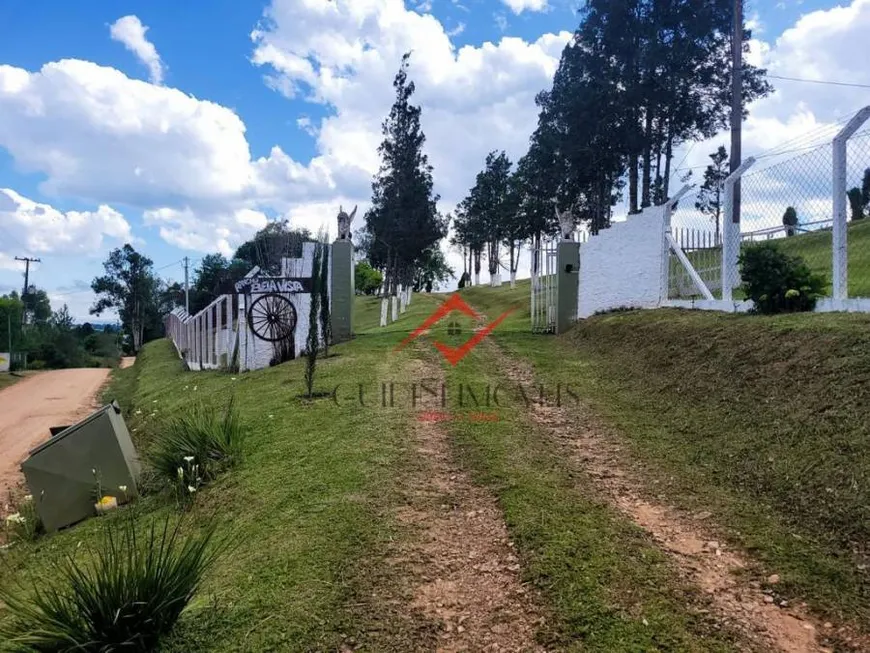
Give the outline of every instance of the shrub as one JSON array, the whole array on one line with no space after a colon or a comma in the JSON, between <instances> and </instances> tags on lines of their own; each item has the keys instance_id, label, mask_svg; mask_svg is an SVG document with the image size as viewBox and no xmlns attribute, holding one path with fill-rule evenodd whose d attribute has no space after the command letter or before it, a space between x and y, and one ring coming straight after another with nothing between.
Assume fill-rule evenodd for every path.
<instances>
[{"instance_id":1,"label":"shrub","mask_svg":"<svg viewBox=\"0 0 870 653\"><path fill-rule=\"evenodd\" d=\"M11 542L17 540L30 542L35 541L44 530L42 522L38 514L37 508L32 496L28 495L17 505L15 512L8 515L5 519L6 533L7 541Z\"/></svg>"},{"instance_id":2,"label":"shrub","mask_svg":"<svg viewBox=\"0 0 870 653\"><path fill-rule=\"evenodd\" d=\"M789 206L785 211L782 220L783 225L786 227L786 236L794 236L796 232L796 227L798 226L799 222L798 216L795 207Z\"/></svg>"},{"instance_id":3,"label":"shrub","mask_svg":"<svg viewBox=\"0 0 870 653\"><path fill-rule=\"evenodd\" d=\"M223 471L235 465L241 459L246 431L242 426L232 398L222 414L201 404L194 404L191 409L173 418L158 432L146 458L151 468L174 487L181 485L183 490L190 486L196 489L202 483L210 481Z\"/></svg>"},{"instance_id":4,"label":"shrub","mask_svg":"<svg viewBox=\"0 0 870 653\"><path fill-rule=\"evenodd\" d=\"M766 314L807 311L813 310L818 297L822 295L826 282L823 276L813 273L801 258L790 256L782 252L772 243L762 243L745 247L740 254L740 266L744 292L755 304L755 312Z\"/></svg>"},{"instance_id":5,"label":"shrub","mask_svg":"<svg viewBox=\"0 0 870 653\"><path fill-rule=\"evenodd\" d=\"M30 591L0 589L0 598L6 605L11 617L0 624L0 634L18 650L51 652L68 651L102 651L125 650L133 652L154 651L161 638L170 631L197 590L205 572L214 562L222 547L212 543L215 528L211 526L197 536L181 537L179 530L180 521L171 526L168 518L160 528L153 521L144 536L136 533L136 521L132 519L111 519L96 545L83 548L84 562L70 555L51 562L51 572Z\"/></svg>"}]
</instances>

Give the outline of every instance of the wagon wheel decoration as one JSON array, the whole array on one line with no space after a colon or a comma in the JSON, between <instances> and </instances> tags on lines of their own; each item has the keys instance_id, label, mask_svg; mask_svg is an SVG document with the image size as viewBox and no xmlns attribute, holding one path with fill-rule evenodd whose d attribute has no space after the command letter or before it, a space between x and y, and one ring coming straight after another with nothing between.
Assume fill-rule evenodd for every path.
<instances>
[{"instance_id":1,"label":"wagon wheel decoration","mask_svg":"<svg viewBox=\"0 0 870 653\"><path fill-rule=\"evenodd\" d=\"M291 337L294 333L297 322L297 315L296 310L290 300L281 295L272 293L263 295L254 300L249 309L247 317L249 327L256 337L269 342L278 342Z\"/></svg>"}]
</instances>

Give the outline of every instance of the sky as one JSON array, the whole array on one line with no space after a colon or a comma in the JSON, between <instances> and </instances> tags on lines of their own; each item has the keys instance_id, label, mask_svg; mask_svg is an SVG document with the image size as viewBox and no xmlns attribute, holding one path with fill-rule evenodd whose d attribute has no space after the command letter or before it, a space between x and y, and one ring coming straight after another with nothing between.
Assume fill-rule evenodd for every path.
<instances>
[{"instance_id":1,"label":"sky","mask_svg":"<svg viewBox=\"0 0 870 653\"><path fill-rule=\"evenodd\" d=\"M577 24L577 0L214 0L207 4L164 0L65 2L58 0L1 0L0 5L0 294L21 288L23 267L16 255L42 259L31 267L31 282L48 290L55 310L66 303L73 317L85 321L94 299L89 288L109 250L128 242L151 258L161 277L182 280L181 259L190 257L192 270L205 253L228 253L271 220L284 216L295 226L335 230L338 206L367 208L381 135L380 126L394 99L392 83L403 52L412 51L410 75L416 86L440 210L446 214L466 194L489 151L503 148L515 162L525 151L536 122L535 94L549 86L561 52ZM779 76L870 84L866 59L856 55L870 30L870 0L747 0L747 17L753 29L751 60ZM759 153L832 124L870 102L870 90L775 80L776 93L752 106L744 130L744 153ZM675 158L681 168L702 168L724 134L709 142L682 146ZM451 251L450 261L461 270L461 258Z\"/></svg>"}]
</instances>

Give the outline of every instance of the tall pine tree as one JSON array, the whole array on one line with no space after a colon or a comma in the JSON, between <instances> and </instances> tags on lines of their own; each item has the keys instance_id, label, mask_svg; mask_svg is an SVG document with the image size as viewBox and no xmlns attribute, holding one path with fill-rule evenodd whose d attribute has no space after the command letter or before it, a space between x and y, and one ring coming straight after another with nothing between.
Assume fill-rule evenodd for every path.
<instances>
[{"instance_id":1,"label":"tall pine tree","mask_svg":"<svg viewBox=\"0 0 870 653\"><path fill-rule=\"evenodd\" d=\"M366 234L363 240L372 266L384 271L386 293L394 294L397 284L409 285L413 283L415 269L422 263L427 251L434 246L446 235L447 224L437 211L438 196L433 193L432 167L423 149L425 138L420 125L421 108L410 103L416 87L408 78L410 52L402 57L400 68L393 82L397 97L382 127L384 139L379 149L382 163L372 185L372 205L365 215Z\"/></svg>"},{"instance_id":2,"label":"tall pine tree","mask_svg":"<svg viewBox=\"0 0 870 653\"><path fill-rule=\"evenodd\" d=\"M715 226L715 243L720 244L720 229L724 198L724 183L729 174L729 168L728 163L729 157L725 146L719 146L716 152L710 154L711 163L707 167L704 173L704 180L699 190L695 206L702 213L709 216Z\"/></svg>"}]
</instances>

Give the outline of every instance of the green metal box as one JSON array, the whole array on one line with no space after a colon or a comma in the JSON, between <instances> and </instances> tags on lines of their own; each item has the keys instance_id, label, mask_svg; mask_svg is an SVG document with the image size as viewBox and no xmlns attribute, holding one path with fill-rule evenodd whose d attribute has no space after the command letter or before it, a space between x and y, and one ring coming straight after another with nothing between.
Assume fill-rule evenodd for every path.
<instances>
[{"instance_id":1,"label":"green metal box","mask_svg":"<svg viewBox=\"0 0 870 653\"><path fill-rule=\"evenodd\" d=\"M103 494L117 497L119 502L137 496L136 480L140 471L140 464L119 406L114 401L81 421L53 435L49 440L30 451L29 457L22 463L21 468L43 524L49 533L72 524L95 514L98 481ZM120 486L125 486L127 491L121 492Z\"/></svg>"}]
</instances>

